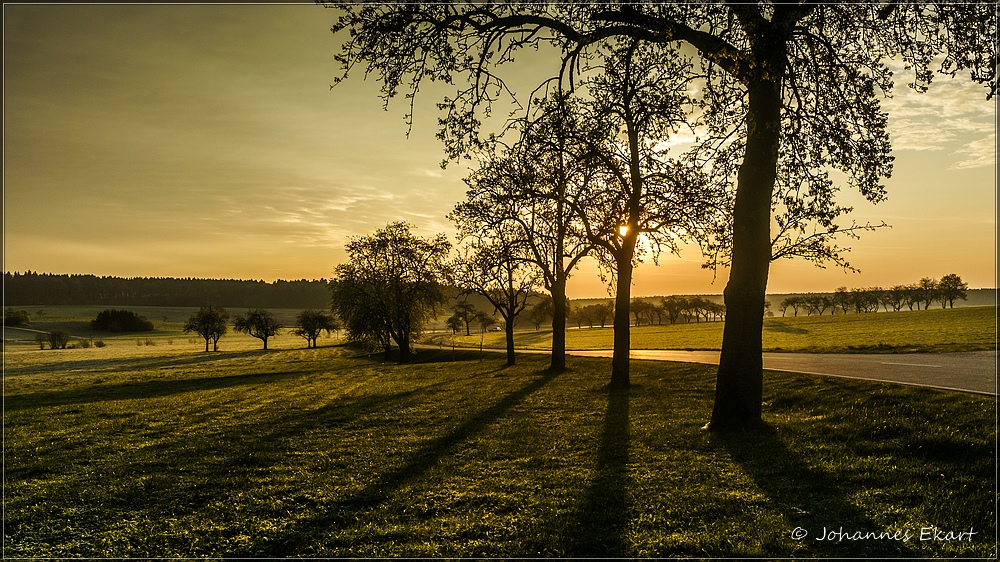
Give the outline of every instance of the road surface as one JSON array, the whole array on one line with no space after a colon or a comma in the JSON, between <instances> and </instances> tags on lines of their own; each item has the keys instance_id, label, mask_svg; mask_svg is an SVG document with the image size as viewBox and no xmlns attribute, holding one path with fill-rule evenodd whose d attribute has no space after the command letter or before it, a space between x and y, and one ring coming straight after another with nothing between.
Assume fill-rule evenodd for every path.
<instances>
[{"instance_id":1,"label":"road surface","mask_svg":"<svg viewBox=\"0 0 1000 562\"><path fill-rule=\"evenodd\" d=\"M828 376L852 378L921 386L996 396L997 390L997 364L995 351L980 351L976 352L889 354L845 354L763 353L764 369ZM635 359L662 360L701 363L718 365L720 351L631 350L630 356ZM611 357L612 350L595 350L591 351L567 351L567 354L596 357Z\"/></svg>"}]
</instances>

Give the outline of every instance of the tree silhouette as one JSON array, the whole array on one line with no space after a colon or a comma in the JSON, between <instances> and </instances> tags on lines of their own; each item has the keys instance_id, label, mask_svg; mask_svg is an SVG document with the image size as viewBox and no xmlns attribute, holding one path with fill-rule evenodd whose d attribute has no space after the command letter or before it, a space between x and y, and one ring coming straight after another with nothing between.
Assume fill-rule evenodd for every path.
<instances>
[{"instance_id":1,"label":"tree silhouette","mask_svg":"<svg viewBox=\"0 0 1000 562\"><path fill-rule=\"evenodd\" d=\"M629 4L619 6L572 4L410 4L346 6L333 31L351 30L338 57L346 77L358 64L381 81L385 103L404 89L411 101L425 79L448 83L464 79L458 92L443 102L442 137L448 157L461 157L479 143L478 112L510 91L496 68L512 61L520 50L553 45L561 54L561 63L553 74L572 86L577 72L602 45L625 39L637 39L644 48L683 42L698 51L692 71L702 80L700 89L707 127L695 153L711 166L713 180L736 189L729 233L713 251L713 262L729 264L730 274L724 294L727 313L710 430L725 431L760 426L763 388L762 349L763 310L770 262L777 256L803 255L810 260L848 265L830 237L844 231L834 220L850 210L835 203L836 186L828 171L837 170L872 203L886 196L881 180L891 173L890 146L878 95L892 90L893 79L885 61L899 56L912 72L912 87L921 92L931 83L934 63L947 75L969 70L973 80L989 85L988 99L996 92L996 9L991 3L932 3L892 0L883 4L797 2ZM772 217L779 224L779 238L771 236Z\"/></svg>"},{"instance_id":2,"label":"tree silhouette","mask_svg":"<svg viewBox=\"0 0 1000 562\"><path fill-rule=\"evenodd\" d=\"M205 339L206 345L205 351L209 352L209 343L213 343L213 351L218 351L218 340L228 331L227 322L229 319L229 315L223 308L217 307L213 304L208 304L202 306L197 313L193 314L185 324L182 330L186 333L194 332L199 334Z\"/></svg>"},{"instance_id":3,"label":"tree silhouette","mask_svg":"<svg viewBox=\"0 0 1000 562\"><path fill-rule=\"evenodd\" d=\"M234 321L234 329L238 332L247 334L258 339L262 339L264 351L268 349L268 338L278 335L278 331L281 327L280 324L270 311L259 309L251 309L244 315L237 316Z\"/></svg>"},{"instance_id":4,"label":"tree silhouette","mask_svg":"<svg viewBox=\"0 0 1000 562\"><path fill-rule=\"evenodd\" d=\"M516 363L514 349L514 328L517 317L526 307L528 299L539 284L540 273L529 259L527 249L518 239L518 234L512 225L500 226L484 226L483 213L489 210L461 202L449 216L459 228L460 236L467 240L467 244L451 266L452 276L457 287L464 291L474 292L484 296L501 316L504 322L508 366Z\"/></svg>"},{"instance_id":5,"label":"tree silhouette","mask_svg":"<svg viewBox=\"0 0 1000 562\"><path fill-rule=\"evenodd\" d=\"M961 277L956 274L947 274L941 278L938 284L938 292L942 305L943 309L946 302L949 308L953 308L955 299L960 299L965 300L967 297L968 284L962 281Z\"/></svg>"},{"instance_id":6,"label":"tree silhouette","mask_svg":"<svg viewBox=\"0 0 1000 562\"><path fill-rule=\"evenodd\" d=\"M376 345L384 349L387 361L390 357L390 340L395 342L400 350L400 362L409 361L411 354L411 340L414 335L419 334L424 324L446 300L441 280L445 273L444 261L451 247L442 233L430 240L411 235L409 224L402 222L393 222L369 236L352 238L347 246L348 262L337 266L331 288L333 308L344 323L349 340Z\"/></svg>"},{"instance_id":7,"label":"tree silhouette","mask_svg":"<svg viewBox=\"0 0 1000 562\"><path fill-rule=\"evenodd\" d=\"M470 327L475 318L476 313L478 312L475 305L466 300L457 303L451 308L454 313L453 317L457 319L464 324L467 336L471 336L471 331Z\"/></svg>"},{"instance_id":8,"label":"tree silhouette","mask_svg":"<svg viewBox=\"0 0 1000 562\"><path fill-rule=\"evenodd\" d=\"M552 327L552 345L550 370L558 371L565 368L566 286L571 273L578 263L590 250L570 201L579 170L578 165L559 143L569 137L561 132L551 133L571 125L556 120L542 123L521 121L518 126L531 128L522 132L521 141L516 146L493 153L480 152L481 164L466 180L469 187L466 200L459 210L463 213L481 215L483 228L506 232L513 237L510 241L524 248L538 269L542 284L549 293L554 304L549 317Z\"/></svg>"},{"instance_id":9,"label":"tree silhouette","mask_svg":"<svg viewBox=\"0 0 1000 562\"><path fill-rule=\"evenodd\" d=\"M339 329L339 325L333 316L322 311L316 310L305 310L300 312L296 319L296 328L292 333L307 340L307 348L316 348L319 335L325 331L328 335L333 331Z\"/></svg>"}]
</instances>

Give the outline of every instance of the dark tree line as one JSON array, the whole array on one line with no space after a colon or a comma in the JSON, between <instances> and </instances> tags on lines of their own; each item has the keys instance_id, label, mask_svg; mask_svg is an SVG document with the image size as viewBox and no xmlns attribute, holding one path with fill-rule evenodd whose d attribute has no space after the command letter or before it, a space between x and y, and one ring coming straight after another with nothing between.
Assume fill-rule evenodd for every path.
<instances>
[{"instance_id":1,"label":"dark tree line","mask_svg":"<svg viewBox=\"0 0 1000 562\"><path fill-rule=\"evenodd\" d=\"M326 308L330 302L326 279L265 282L249 280L178 278L128 278L86 275L48 274L28 271L24 273L4 273L4 301L10 305L84 305L145 306L199 306L207 301L234 308Z\"/></svg>"}]
</instances>

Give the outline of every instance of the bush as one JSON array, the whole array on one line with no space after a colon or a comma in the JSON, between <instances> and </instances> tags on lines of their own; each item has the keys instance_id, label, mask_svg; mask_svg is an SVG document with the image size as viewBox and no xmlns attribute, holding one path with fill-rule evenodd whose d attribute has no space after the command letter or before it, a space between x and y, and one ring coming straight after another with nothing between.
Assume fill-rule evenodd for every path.
<instances>
[{"instance_id":1,"label":"bush","mask_svg":"<svg viewBox=\"0 0 1000 562\"><path fill-rule=\"evenodd\" d=\"M94 341L93 345L98 348L102 348L106 346L106 343L102 340L98 340Z\"/></svg>"},{"instance_id":2,"label":"bush","mask_svg":"<svg viewBox=\"0 0 1000 562\"><path fill-rule=\"evenodd\" d=\"M71 335L68 331L62 330L53 330L48 335L48 340L51 349L66 349L67 345L69 342Z\"/></svg>"},{"instance_id":3,"label":"bush","mask_svg":"<svg viewBox=\"0 0 1000 562\"><path fill-rule=\"evenodd\" d=\"M4 326L16 327L23 326L30 324L30 318L26 310L16 310L11 307L7 307L4 312L4 318L3 322Z\"/></svg>"},{"instance_id":4,"label":"bush","mask_svg":"<svg viewBox=\"0 0 1000 562\"><path fill-rule=\"evenodd\" d=\"M92 344L91 340L87 339L83 339L85 340L80 340L79 345L82 348L87 349L85 348L89 348L93 345Z\"/></svg>"},{"instance_id":5,"label":"bush","mask_svg":"<svg viewBox=\"0 0 1000 562\"><path fill-rule=\"evenodd\" d=\"M154 328L152 322L145 317L131 311L112 309L106 309L97 315L97 316L91 323L91 329L98 331L121 332L139 332L152 331Z\"/></svg>"}]
</instances>

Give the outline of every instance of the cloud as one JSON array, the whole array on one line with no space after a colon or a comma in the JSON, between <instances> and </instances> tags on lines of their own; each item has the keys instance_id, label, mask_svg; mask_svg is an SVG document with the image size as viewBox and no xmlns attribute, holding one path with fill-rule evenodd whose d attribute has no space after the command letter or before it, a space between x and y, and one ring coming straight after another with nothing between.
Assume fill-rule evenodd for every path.
<instances>
[{"instance_id":1,"label":"cloud","mask_svg":"<svg viewBox=\"0 0 1000 562\"><path fill-rule=\"evenodd\" d=\"M985 101L984 88L963 76L950 77L937 75L926 93L918 93L906 85L911 71L905 70L900 62L894 62L889 65L897 79L891 98L883 100L882 106L889 114L888 128L895 150L932 151L944 151L964 158L952 165L955 168L968 168L992 165L995 160L985 149L987 143L992 144L995 137L995 103ZM965 146L961 148L954 147L958 142Z\"/></svg>"},{"instance_id":2,"label":"cloud","mask_svg":"<svg viewBox=\"0 0 1000 562\"><path fill-rule=\"evenodd\" d=\"M996 161L996 135L995 132L987 136L973 141L962 148L954 152L953 154L964 158L950 166L950 169L967 169L993 166Z\"/></svg>"}]
</instances>

